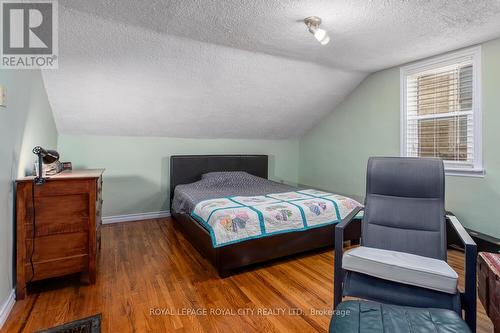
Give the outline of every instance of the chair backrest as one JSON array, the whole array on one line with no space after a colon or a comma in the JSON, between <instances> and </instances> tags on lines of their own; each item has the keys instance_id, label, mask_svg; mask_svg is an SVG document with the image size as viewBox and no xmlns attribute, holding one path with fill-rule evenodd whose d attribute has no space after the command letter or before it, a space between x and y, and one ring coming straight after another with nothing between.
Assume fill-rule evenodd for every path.
<instances>
[{"instance_id":1,"label":"chair backrest","mask_svg":"<svg viewBox=\"0 0 500 333\"><path fill-rule=\"evenodd\" d=\"M365 210L362 228L362 242L364 246L410 253L438 259L446 260L446 233L444 199L445 185L444 166L441 159L433 158L409 158L373 157L368 160Z\"/></svg>"}]
</instances>

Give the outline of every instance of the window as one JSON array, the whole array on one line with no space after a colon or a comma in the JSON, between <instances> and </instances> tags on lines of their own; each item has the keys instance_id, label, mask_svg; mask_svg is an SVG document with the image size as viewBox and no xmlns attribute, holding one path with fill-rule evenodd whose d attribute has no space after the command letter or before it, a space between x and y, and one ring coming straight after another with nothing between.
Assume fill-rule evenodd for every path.
<instances>
[{"instance_id":1,"label":"window","mask_svg":"<svg viewBox=\"0 0 500 333\"><path fill-rule=\"evenodd\" d=\"M401 68L401 99L402 103L401 132L401 156L418 157L440 157L444 159L446 173L450 175L483 175L481 146L480 73L481 49L477 47L420 62Z\"/></svg>"}]
</instances>

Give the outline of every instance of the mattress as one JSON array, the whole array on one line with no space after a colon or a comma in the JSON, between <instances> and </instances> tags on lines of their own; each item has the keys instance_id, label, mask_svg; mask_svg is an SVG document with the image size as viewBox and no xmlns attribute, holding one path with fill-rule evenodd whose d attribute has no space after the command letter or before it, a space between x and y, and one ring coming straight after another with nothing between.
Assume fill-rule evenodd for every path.
<instances>
[{"instance_id":1,"label":"mattress","mask_svg":"<svg viewBox=\"0 0 500 333\"><path fill-rule=\"evenodd\" d=\"M287 185L252 175L245 172L235 171L237 172L213 172L204 174L201 180L190 184L179 185L175 187L172 203L172 212L182 214L191 214L198 203L205 200L231 196L252 196L286 192L298 190L299 188Z\"/></svg>"},{"instance_id":2,"label":"mattress","mask_svg":"<svg viewBox=\"0 0 500 333\"><path fill-rule=\"evenodd\" d=\"M353 199L336 194L313 189L302 189L285 185L250 175L244 172L219 172L204 174L200 181L190 184L177 186L175 190L172 209L176 213L190 214L193 219L205 227L210 234L213 247L220 247L251 239L260 238L280 233L301 231L339 222L361 204Z\"/></svg>"}]
</instances>

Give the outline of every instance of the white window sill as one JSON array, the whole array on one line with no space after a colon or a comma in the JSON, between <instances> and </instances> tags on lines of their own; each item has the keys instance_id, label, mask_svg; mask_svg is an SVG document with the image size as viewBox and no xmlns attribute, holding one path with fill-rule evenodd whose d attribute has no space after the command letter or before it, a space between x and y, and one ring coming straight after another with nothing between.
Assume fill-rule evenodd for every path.
<instances>
[{"instance_id":1,"label":"white window sill","mask_svg":"<svg viewBox=\"0 0 500 333\"><path fill-rule=\"evenodd\" d=\"M446 168L445 166L445 175L448 176L453 176L470 177L483 178L485 175L485 170L483 169L470 169L450 168Z\"/></svg>"}]
</instances>

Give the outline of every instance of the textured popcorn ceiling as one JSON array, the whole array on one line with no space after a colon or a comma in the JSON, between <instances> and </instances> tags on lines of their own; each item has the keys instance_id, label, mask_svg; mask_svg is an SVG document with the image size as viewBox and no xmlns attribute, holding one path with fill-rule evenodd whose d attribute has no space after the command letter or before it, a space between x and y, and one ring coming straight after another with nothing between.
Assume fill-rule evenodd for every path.
<instances>
[{"instance_id":1,"label":"textured popcorn ceiling","mask_svg":"<svg viewBox=\"0 0 500 333\"><path fill-rule=\"evenodd\" d=\"M327 0L255 0L251 1L179 0L119 1L59 0L59 32L60 70L44 71L44 79L59 131L63 133L219 138L291 138L300 136L328 113L371 72L492 39L500 36L500 1L471 1L367 0L349 1ZM311 15L321 16L332 41L324 48L308 33L301 19Z\"/></svg>"}]
</instances>

